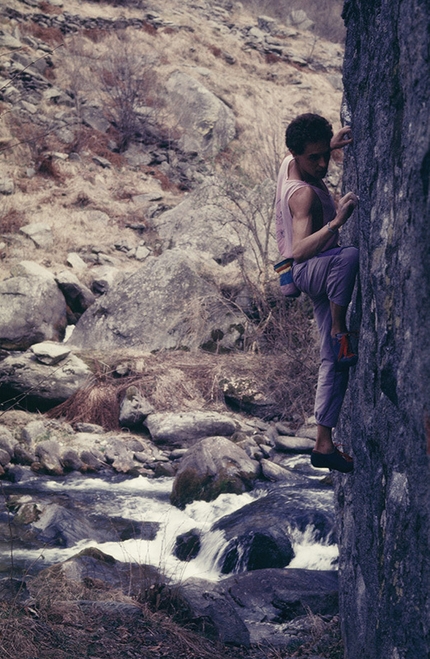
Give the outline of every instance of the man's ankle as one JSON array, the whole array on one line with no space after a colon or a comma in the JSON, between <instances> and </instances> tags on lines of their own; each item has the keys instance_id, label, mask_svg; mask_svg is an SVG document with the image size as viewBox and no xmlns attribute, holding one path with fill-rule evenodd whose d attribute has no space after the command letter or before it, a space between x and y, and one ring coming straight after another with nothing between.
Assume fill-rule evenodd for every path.
<instances>
[{"instance_id":1,"label":"man's ankle","mask_svg":"<svg viewBox=\"0 0 430 659\"><path fill-rule=\"evenodd\" d=\"M318 424L317 427L317 436L315 446L315 451L322 453L329 453L334 452L335 448L332 441L332 428Z\"/></svg>"}]
</instances>

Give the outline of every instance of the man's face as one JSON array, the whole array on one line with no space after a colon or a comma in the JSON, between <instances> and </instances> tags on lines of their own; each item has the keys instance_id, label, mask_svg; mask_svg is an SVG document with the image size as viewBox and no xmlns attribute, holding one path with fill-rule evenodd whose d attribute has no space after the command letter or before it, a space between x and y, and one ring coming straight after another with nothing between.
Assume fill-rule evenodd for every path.
<instances>
[{"instance_id":1,"label":"man's face","mask_svg":"<svg viewBox=\"0 0 430 659\"><path fill-rule=\"evenodd\" d=\"M299 155L292 153L303 176L304 180L311 180L313 179L319 181L323 179L327 173L331 153L329 143L325 140L307 144L303 153Z\"/></svg>"}]
</instances>

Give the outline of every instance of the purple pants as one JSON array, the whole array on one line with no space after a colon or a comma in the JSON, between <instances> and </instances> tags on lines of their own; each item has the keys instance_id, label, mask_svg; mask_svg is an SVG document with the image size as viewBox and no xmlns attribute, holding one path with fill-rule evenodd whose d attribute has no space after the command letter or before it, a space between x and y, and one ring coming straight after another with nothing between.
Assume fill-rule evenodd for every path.
<instances>
[{"instance_id":1,"label":"purple pants","mask_svg":"<svg viewBox=\"0 0 430 659\"><path fill-rule=\"evenodd\" d=\"M334 427L337 423L348 382L348 370L342 371L335 370L335 359L331 344L331 318L330 301L341 306L346 306L350 303L358 269L358 250L354 247L342 247L332 249L318 255L302 263L293 265L293 278L296 285L301 291L309 295L313 304L315 317L320 335L320 355L321 361L318 377L318 382L315 403L315 416L318 424L329 427Z\"/></svg>"}]
</instances>

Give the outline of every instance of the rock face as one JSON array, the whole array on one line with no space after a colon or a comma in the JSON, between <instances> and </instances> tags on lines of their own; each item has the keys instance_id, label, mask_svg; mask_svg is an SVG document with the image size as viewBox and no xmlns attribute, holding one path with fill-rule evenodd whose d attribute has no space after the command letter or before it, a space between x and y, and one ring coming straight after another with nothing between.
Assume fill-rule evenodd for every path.
<instances>
[{"instance_id":1,"label":"rock face","mask_svg":"<svg viewBox=\"0 0 430 659\"><path fill-rule=\"evenodd\" d=\"M46 346L47 342L40 344L36 344L35 348L19 354L14 353L0 362L0 402L9 407L19 400L25 402L29 409L45 410L66 400L80 388L84 386L92 374L90 369L80 358L67 352L58 361L49 363L49 357L45 349L38 353L39 346ZM60 356L62 354L60 344L58 344Z\"/></svg>"},{"instance_id":2,"label":"rock face","mask_svg":"<svg viewBox=\"0 0 430 659\"><path fill-rule=\"evenodd\" d=\"M198 153L207 157L216 156L218 152L225 148L235 135L235 118L233 112L216 96L193 78L177 70L170 77L167 82L167 89L169 93L169 101L176 110L177 117L185 132L180 145L184 151L190 153Z\"/></svg>"},{"instance_id":3,"label":"rock face","mask_svg":"<svg viewBox=\"0 0 430 659\"><path fill-rule=\"evenodd\" d=\"M289 633L288 622L310 611L315 614L332 615L337 609L337 572L290 569L286 570L274 569L261 569L255 571L233 576L215 583L196 578L189 579L177 586L176 595L188 612L189 618L195 623L203 620L214 636L225 643L248 646L252 643L269 642L271 646L287 643ZM283 625L282 633L277 632L275 623Z\"/></svg>"},{"instance_id":4,"label":"rock face","mask_svg":"<svg viewBox=\"0 0 430 659\"><path fill-rule=\"evenodd\" d=\"M80 319L69 342L73 346L89 348L106 349L137 346L149 351L195 347L200 344L226 350L230 349L240 342L246 320L245 316L229 308L220 299L213 277L213 268L219 268L215 262L207 264L204 256L190 250L186 253L179 250L168 250L157 258L149 258L141 268L118 285L114 285L108 293L90 307ZM198 330L202 323L206 326L202 335Z\"/></svg>"},{"instance_id":5,"label":"rock face","mask_svg":"<svg viewBox=\"0 0 430 659\"><path fill-rule=\"evenodd\" d=\"M344 72L345 88L345 120L353 124L354 142L346 156L344 186L361 196L358 217L347 230L347 238L360 247L360 283L353 307L353 323L360 324L359 363L351 377L349 396L344 408L341 430L344 441L351 439L356 465L353 477L344 477L337 483L337 499L341 516L340 541L340 591L343 626L348 659L412 658L429 656L430 571L428 474L430 445L430 413L427 395L430 389L430 352L428 348L430 273L428 266L430 239L426 218L429 214L430 128L428 117L428 94L430 75L428 64L430 5L417 0L405 4L398 0L383 5L365 0L346 1L344 11L348 31Z\"/></svg>"},{"instance_id":6,"label":"rock face","mask_svg":"<svg viewBox=\"0 0 430 659\"><path fill-rule=\"evenodd\" d=\"M23 276L15 276L0 283L0 347L10 350L26 350L30 345L45 340L63 340L66 324L66 303L64 298L53 278L38 276L29 277Z\"/></svg>"}]
</instances>

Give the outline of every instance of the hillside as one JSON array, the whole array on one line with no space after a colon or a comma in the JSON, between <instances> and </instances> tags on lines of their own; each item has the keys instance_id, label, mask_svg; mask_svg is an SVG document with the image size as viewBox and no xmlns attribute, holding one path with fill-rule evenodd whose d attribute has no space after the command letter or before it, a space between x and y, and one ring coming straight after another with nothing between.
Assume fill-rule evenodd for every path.
<instances>
[{"instance_id":1,"label":"hillside","mask_svg":"<svg viewBox=\"0 0 430 659\"><path fill-rule=\"evenodd\" d=\"M259 21L236 4L229 10L208 2L153 2L142 7L120 6L106 2L41 2L9 0L1 8L2 54L0 65L2 101L0 181L2 234L2 279L20 260L35 260L53 270L66 266L68 251L100 255L98 259L132 271L141 264L134 254L142 236L129 226L141 223L150 228L151 217L178 204L186 193L203 181L215 168L255 183L273 174L284 151L283 134L286 123L299 112L320 111L337 126L341 96L342 48L295 26ZM235 113L235 136L218 155L197 154L180 142L184 122L180 108L166 89L167 80L175 70L188 74L217 96ZM116 97L109 84L116 85L123 66L130 85L124 94L136 94L131 114L122 126L118 118L119 106L125 99ZM29 223L47 223L54 237L48 248L35 244L18 230ZM148 232L145 241L150 250L157 250L157 232ZM333 173L333 184L337 185L337 172Z\"/></svg>"}]
</instances>

